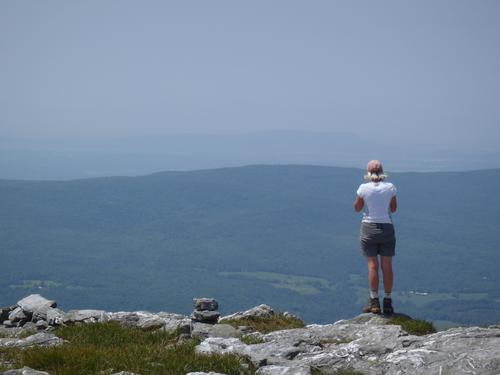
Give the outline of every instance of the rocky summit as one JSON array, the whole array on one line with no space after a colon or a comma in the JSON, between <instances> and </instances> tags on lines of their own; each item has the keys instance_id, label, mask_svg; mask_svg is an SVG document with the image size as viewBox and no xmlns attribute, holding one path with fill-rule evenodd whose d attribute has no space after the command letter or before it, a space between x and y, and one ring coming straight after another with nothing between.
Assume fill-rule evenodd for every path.
<instances>
[{"instance_id":1,"label":"rocky summit","mask_svg":"<svg viewBox=\"0 0 500 375\"><path fill-rule=\"evenodd\" d=\"M212 313L209 318L210 323L202 322L199 314L188 316L166 312L151 313L146 311L126 312L108 312L100 310L73 310L65 312L57 308L57 304L39 295L31 295L11 306L1 309L0 348L18 348L65 345L64 341L52 333L56 326L114 321L126 326L147 330L162 330L179 333L180 338L196 337L200 340L194 351L200 354L228 353L244 356L255 366L257 375L282 375L333 374L349 369L355 373L375 375L432 374L481 374L500 375L500 326L455 328L422 336L409 335L401 326L388 324L388 319L381 315L363 314L351 319L323 325L313 324L300 328L279 330L268 333L263 333L253 330L246 325L249 319L264 319L273 317L275 313L271 307L263 305L215 319ZM195 311L216 311L219 303L212 299L194 299ZM25 367L18 369L14 368L3 373L29 375L48 374L42 371ZM238 326L239 319L243 323ZM205 374L198 372L190 374Z\"/></svg>"}]
</instances>

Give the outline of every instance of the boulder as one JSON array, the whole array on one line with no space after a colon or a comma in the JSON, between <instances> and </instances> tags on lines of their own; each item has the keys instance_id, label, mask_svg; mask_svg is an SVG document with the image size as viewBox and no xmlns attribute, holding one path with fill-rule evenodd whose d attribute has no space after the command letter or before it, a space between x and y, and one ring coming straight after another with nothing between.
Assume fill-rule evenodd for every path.
<instances>
[{"instance_id":1,"label":"boulder","mask_svg":"<svg viewBox=\"0 0 500 375\"><path fill-rule=\"evenodd\" d=\"M191 318L194 322L198 322L212 324L218 323L217 322L220 316L220 313L216 311L210 311L206 310L202 311L194 310L191 316Z\"/></svg>"},{"instance_id":2,"label":"boulder","mask_svg":"<svg viewBox=\"0 0 500 375\"><path fill-rule=\"evenodd\" d=\"M45 315L45 319L49 325L54 326L62 325L65 319L65 315L64 311L61 310L56 308L50 308L46 310Z\"/></svg>"},{"instance_id":3,"label":"boulder","mask_svg":"<svg viewBox=\"0 0 500 375\"><path fill-rule=\"evenodd\" d=\"M16 323L24 320L25 322L28 320L28 316L25 313L22 308L18 307L13 310L10 313L8 317L8 320L12 323Z\"/></svg>"},{"instance_id":4,"label":"boulder","mask_svg":"<svg viewBox=\"0 0 500 375\"><path fill-rule=\"evenodd\" d=\"M267 318L274 316L275 314L274 310L270 306L263 304L261 304L250 309L242 312L238 312L220 318L218 322L222 322L226 320L238 320L245 319L250 317L254 317Z\"/></svg>"},{"instance_id":5,"label":"boulder","mask_svg":"<svg viewBox=\"0 0 500 375\"><path fill-rule=\"evenodd\" d=\"M100 310L85 309L83 310L71 310L67 312L64 316L64 324L71 324L84 322L85 323L106 322L109 320L109 316L106 311Z\"/></svg>"},{"instance_id":6,"label":"boulder","mask_svg":"<svg viewBox=\"0 0 500 375\"><path fill-rule=\"evenodd\" d=\"M9 319L8 318L8 317L11 311L15 309L16 306L11 306L13 307L5 307L0 309L0 324L4 323L2 322Z\"/></svg>"},{"instance_id":7,"label":"boulder","mask_svg":"<svg viewBox=\"0 0 500 375\"><path fill-rule=\"evenodd\" d=\"M213 298L194 298L193 301L194 306L195 310L200 311L217 311L218 309L218 302Z\"/></svg>"},{"instance_id":8,"label":"boulder","mask_svg":"<svg viewBox=\"0 0 500 375\"><path fill-rule=\"evenodd\" d=\"M57 302L53 301L47 299L38 294L33 294L28 296L17 302L17 306L18 306L24 311L29 314L33 314L33 312L39 309L46 307L53 307L53 308L57 307Z\"/></svg>"}]
</instances>

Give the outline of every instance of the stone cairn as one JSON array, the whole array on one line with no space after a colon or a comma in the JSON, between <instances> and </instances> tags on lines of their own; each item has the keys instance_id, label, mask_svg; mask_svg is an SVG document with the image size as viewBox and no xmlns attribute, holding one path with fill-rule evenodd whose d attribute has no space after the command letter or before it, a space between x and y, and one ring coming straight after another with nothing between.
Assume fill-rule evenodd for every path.
<instances>
[{"instance_id":1,"label":"stone cairn","mask_svg":"<svg viewBox=\"0 0 500 375\"><path fill-rule=\"evenodd\" d=\"M191 318L193 322L205 323L210 324L216 324L221 314L217 311L218 309L218 302L213 298L194 298L193 301L194 306L194 310L191 315Z\"/></svg>"}]
</instances>

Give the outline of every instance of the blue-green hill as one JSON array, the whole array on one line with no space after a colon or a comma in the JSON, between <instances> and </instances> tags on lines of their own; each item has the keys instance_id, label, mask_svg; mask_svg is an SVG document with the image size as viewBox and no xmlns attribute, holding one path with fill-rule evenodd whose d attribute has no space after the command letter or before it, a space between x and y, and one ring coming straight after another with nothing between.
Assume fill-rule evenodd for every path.
<instances>
[{"instance_id":1,"label":"blue-green hill","mask_svg":"<svg viewBox=\"0 0 500 375\"><path fill-rule=\"evenodd\" d=\"M141 177L117 177L61 181L28 181L0 180L0 305L7 305L34 291L65 303L64 308L100 307L109 311L143 309L187 312L191 311L191 296L214 296L220 301L223 313L262 303L299 314L309 322L329 322L355 315L366 298L365 263L359 253L358 236L360 216L351 209L355 192L364 172L356 169L292 165L288 166L254 166L183 172L163 172ZM500 169L457 173L393 173L389 179L398 186L399 211L395 216L398 243L395 261L396 277L395 307L415 317L466 324L484 324L497 322L500 315L500 253L497 240L500 229Z\"/></svg>"}]
</instances>

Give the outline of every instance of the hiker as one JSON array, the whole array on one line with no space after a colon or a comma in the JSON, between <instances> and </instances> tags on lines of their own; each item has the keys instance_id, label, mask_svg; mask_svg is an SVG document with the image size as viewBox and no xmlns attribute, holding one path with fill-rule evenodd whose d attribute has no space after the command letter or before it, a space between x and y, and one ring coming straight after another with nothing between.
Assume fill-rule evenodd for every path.
<instances>
[{"instance_id":1,"label":"hiker","mask_svg":"<svg viewBox=\"0 0 500 375\"><path fill-rule=\"evenodd\" d=\"M396 242L394 228L391 216L397 209L396 188L392 183L384 181L386 177L381 162L377 160L370 160L367 165L367 172L364 178L369 181L359 186L354 204L355 211L359 212L364 208L360 231L360 238L361 252L367 259L370 296L367 306L363 307L363 312L368 312L380 314L381 310L378 294L379 284L379 263L382 271L384 288L383 313L390 314L394 312L392 304L393 273L392 266L392 258L395 254L395 246Z\"/></svg>"}]
</instances>

